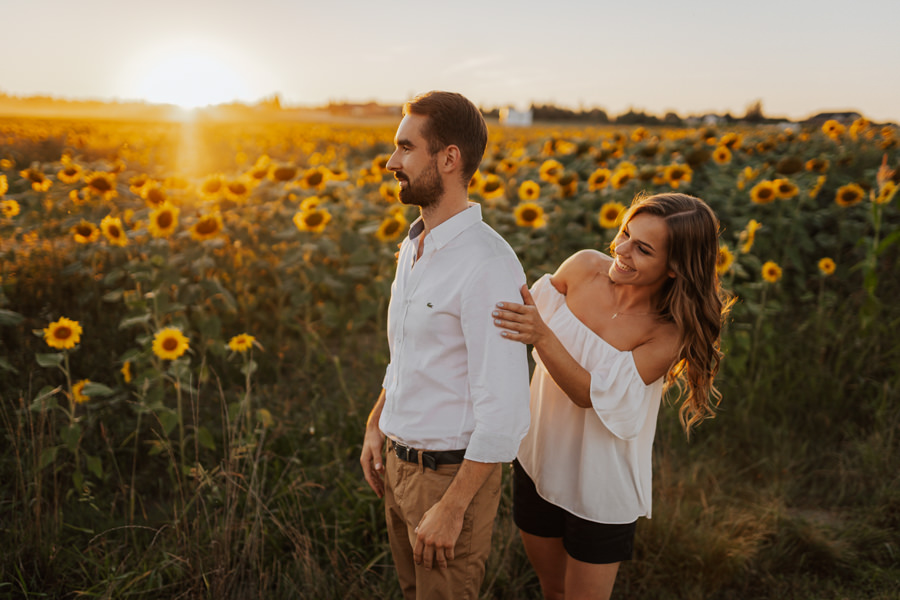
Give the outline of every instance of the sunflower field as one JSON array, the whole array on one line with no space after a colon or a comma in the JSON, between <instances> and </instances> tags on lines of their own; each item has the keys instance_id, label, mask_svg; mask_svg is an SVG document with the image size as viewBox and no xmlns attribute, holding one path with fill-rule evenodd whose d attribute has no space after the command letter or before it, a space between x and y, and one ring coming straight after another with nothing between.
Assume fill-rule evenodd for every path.
<instances>
[{"instance_id":1,"label":"sunflower field","mask_svg":"<svg viewBox=\"0 0 900 600\"><path fill-rule=\"evenodd\" d=\"M396 123L284 122L130 122L0 118L0 420L4 450L0 456L0 598L399 598L380 504L363 479L358 460L365 422L387 366L386 313L398 244L418 212L397 202L397 184L386 168ZM672 405L663 406L654 452L654 516L638 523L635 560L622 565L613 598L897 598L900 593L900 246L900 129L859 120L849 123L659 127L490 126L489 146L469 195L483 205L485 218L517 251L531 283L582 247L607 250L624 211L636 194L678 190L707 200L721 220L720 279L738 299L724 331L719 414L685 438ZM483 598L540 598L540 589L512 525L509 479L506 475Z\"/></svg>"}]
</instances>

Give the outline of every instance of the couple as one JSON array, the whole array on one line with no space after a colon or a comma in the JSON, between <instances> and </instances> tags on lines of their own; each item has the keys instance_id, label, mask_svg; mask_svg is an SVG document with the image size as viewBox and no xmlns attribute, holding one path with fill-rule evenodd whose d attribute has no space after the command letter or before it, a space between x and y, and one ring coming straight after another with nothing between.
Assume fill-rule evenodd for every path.
<instances>
[{"instance_id":1,"label":"couple","mask_svg":"<svg viewBox=\"0 0 900 600\"><path fill-rule=\"evenodd\" d=\"M367 482L384 501L390 545L405 598L477 598L490 548L493 523L500 498L501 464L514 459L514 518L546 598L609 598L620 562L631 558L636 520L651 513L651 452L660 400L665 386L683 379L687 384L680 415L685 430L712 414L713 379L718 369L720 327L727 306L721 301L716 270L718 224L714 214L703 201L681 194L663 194L634 200L613 243L613 258L593 250L582 250L566 260L553 275L544 275L528 291L522 269L511 247L482 220L480 206L467 200L468 183L480 164L487 142L487 127L478 109L460 94L433 91L406 103L388 167L400 184L399 200L422 209L400 249L387 320L390 358L379 397L368 419L360 461ZM536 365L529 392L526 344L533 344Z\"/></svg>"}]
</instances>

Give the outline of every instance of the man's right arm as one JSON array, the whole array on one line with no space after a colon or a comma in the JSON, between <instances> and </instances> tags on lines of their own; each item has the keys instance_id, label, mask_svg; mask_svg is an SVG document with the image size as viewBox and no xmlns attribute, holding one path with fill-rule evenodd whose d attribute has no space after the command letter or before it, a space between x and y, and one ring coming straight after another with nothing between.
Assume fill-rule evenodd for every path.
<instances>
[{"instance_id":1,"label":"man's right arm","mask_svg":"<svg viewBox=\"0 0 900 600\"><path fill-rule=\"evenodd\" d=\"M384 436L379 427L379 422L385 401L385 392L383 388L378 399L369 416L366 427L360 461L366 481L380 499L384 494L384 485L382 476L384 472L384 461L383 456Z\"/></svg>"}]
</instances>

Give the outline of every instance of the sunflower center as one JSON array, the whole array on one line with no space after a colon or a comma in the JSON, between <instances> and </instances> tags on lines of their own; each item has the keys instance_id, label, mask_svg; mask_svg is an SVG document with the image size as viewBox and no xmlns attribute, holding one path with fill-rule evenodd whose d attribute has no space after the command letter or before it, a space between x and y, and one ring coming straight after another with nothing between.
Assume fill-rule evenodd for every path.
<instances>
[{"instance_id":1,"label":"sunflower center","mask_svg":"<svg viewBox=\"0 0 900 600\"><path fill-rule=\"evenodd\" d=\"M204 192L210 194L218 193L222 186L221 181L216 180L205 183L203 188Z\"/></svg>"},{"instance_id":2,"label":"sunflower center","mask_svg":"<svg viewBox=\"0 0 900 600\"><path fill-rule=\"evenodd\" d=\"M171 212L165 211L158 216L156 220L157 224L160 228L165 229L171 226L173 222L173 216Z\"/></svg>"},{"instance_id":3,"label":"sunflower center","mask_svg":"<svg viewBox=\"0 0 900 600\"><path fill-rule=\"evenodd\" d=\"M274 170L273 175L276 181L287 181L293 178L296 173L296 169L288 167L279 167Z\"/></svg>"},{"instance_id":4,"label":"sunflower center","mask_svg":"<svg viewBox=\"0 0 900 600\"><path fill-rule=\"evenodd\" d=\"M237 182L238 183L232 183L228 185L228 189L233 193L239 195L244 194L247 189L245 185L241 183Z\"/></svg>"},{"instance_id":5,"label":"sunflower center","mask_svg":"<svg viewBox=\"0 0 900 600\"><path fill-rule=\"evenodd\" d=\"M491 192L495 191L499 189L500 185L499 181L491 180L485 183L484 188L485 192Z\"/></svg>"},{"instance_id":6,"label":"sunflower center","mask_svg":"<svg viewBox=\"0 0 900 600\"><path fill-rule=\"evenodd\" d=\"M211 218L205 218L197 223L196 228L197 232L201 234L206 235L214 233L219 229L215 220Z\"/></svg>"},{"instance_id":7,"label":"sunflower center","mask_svg":"<svg viewBox=\"0 0 900 600\"><path fill-rule=\"evenodd\" d=\"M315 227L319 225L323 222L323 215L317 211L316 211L307 215L304 219L307 226L311 227Z\"/></svg>"},{"instance_id":8,"label":"sunflower center","mask_svg":"<svg viewBox=\"0 0 900 600\"><path fill-rule=\"evenodd\" d=\"M60 340L66 340L72 336L72 332L71 328L63 325L55 329L54 334L54 338Z\"/></svg>"},{"instance_id":9,"label":"sunflower center","mask_svg":"<svg viewBox=\"0 0 900 600\"><path fill-rule=\"evenodd\" d=\"M317 186L322 182L323 176L321 172L316 172L307 176L306 180L309 185L313 186Z\"/></svg>"},{"instance_id":10,"label":"sunflower center","mask_svg":"<svg viewBox=\"0 0 900 600\"><path fill-rule=\"evenodd\" d=\"M178 347L178 340L173 337L169 337L164 339L161 345L163 349L169 352L175 351Z\"/></svg>"},{"instance_id":11,"label":"sunflower center","mask_svg":"<svg viewBox=\"0 0 900 600\"><path fill-rule=\"evenodd\" d=\"M86 237L90 237L93 231L91 227L87 225L77 225L76 228L76 233L81 236Z\"/></svg>"},{"instance_id":12,"label":"sunflower center","mask_svg":"<svg viewBox=\"0 0 900 600\"><path fill-rule=\"evenodd\" d=\"M108 192L113 188L107 179L102 177L98 177L91 180L90 186L96 190L102 192Z\"/></svg>"},{"instance_id":13,"label":"sunflower center","mask_svg":"<svg viewBox=\"0 0 900 600\"><path fill-rule=\"evenodd\" d=\"M392 235L400 228L400 223L395 219L393 219L385 226L384 231L385 235Z\"/></svg>"},{"instance_id":14,"label":"sunflower center","mask_svg":"<svg viewBox=\"0 0 900 600\"><path fill-rule=\"evenodd\" d=\"M108 229L108 232L111 237L116 238L121 237L122 233L119 227L115 225L110 225Z\"/></svg>"},{"instance_id":15,"label":"sunflower center","mask_svg":"<svg viewBox=\"0 0 900 600\"><path fill-rule=\"evenodd\" d=\"M526 209L522 211L522 219L526 222L531 222L535 221L538 217L538 212L534 209L530 208L526 208Z\"/></svg>"}]
</instances>

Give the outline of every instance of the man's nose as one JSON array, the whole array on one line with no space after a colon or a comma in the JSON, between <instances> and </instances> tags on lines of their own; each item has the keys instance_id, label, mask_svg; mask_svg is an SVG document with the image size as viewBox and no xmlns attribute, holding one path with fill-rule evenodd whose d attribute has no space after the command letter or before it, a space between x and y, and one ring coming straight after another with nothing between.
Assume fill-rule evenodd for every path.
<instances>
[{"instance_id":1,"label":"man's nose","mask_svg":"<svg viewBox=\"0 0 900 600\"><path fill-rule=\"evenodd\" d=\"M386 169L390 171L396 171L400 169L400 165L398 160L396 160L396 152L391 154L391 155L386 164Z\"/></svg>"}]
</instances>

